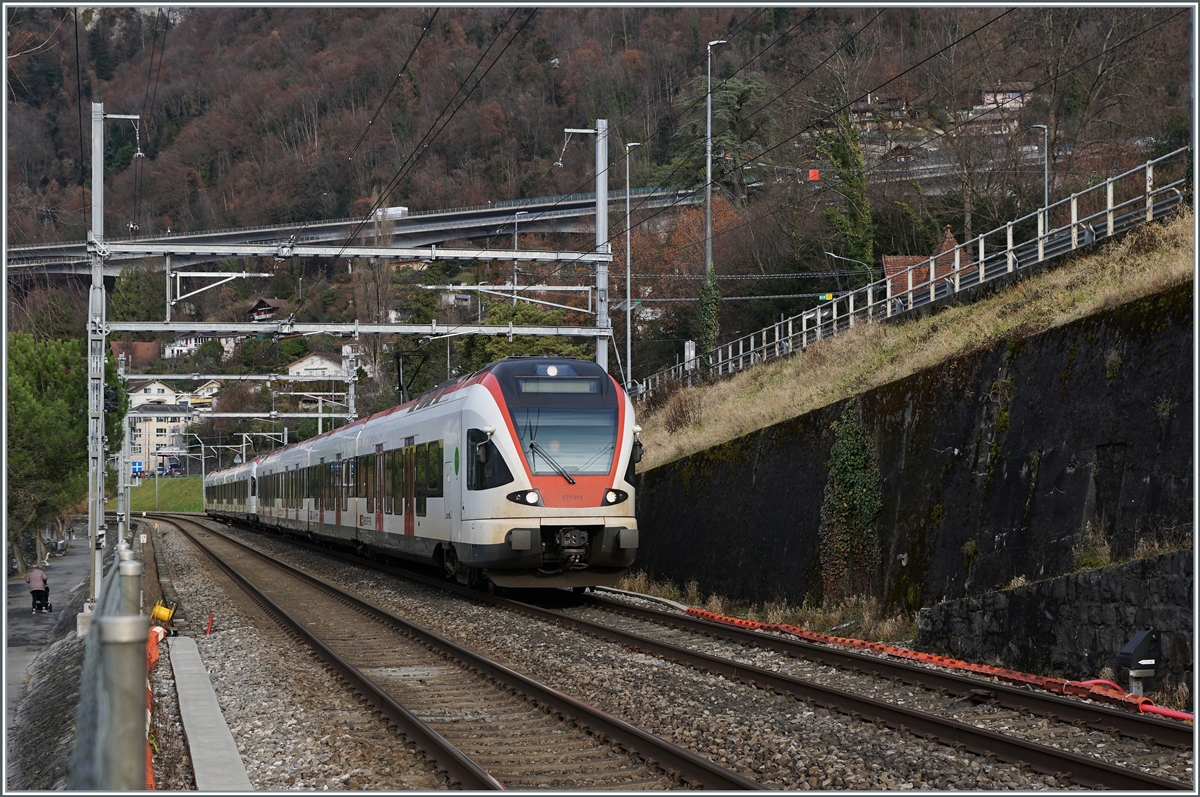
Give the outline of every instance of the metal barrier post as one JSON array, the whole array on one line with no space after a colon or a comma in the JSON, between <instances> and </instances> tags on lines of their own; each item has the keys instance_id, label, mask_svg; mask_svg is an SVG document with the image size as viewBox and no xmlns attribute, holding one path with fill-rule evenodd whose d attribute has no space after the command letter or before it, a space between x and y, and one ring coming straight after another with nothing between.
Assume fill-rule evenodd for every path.
<instances>
[{"instance_id":1,"label":"metal barrier post","mask_svg":"<svg viewBox=\"0 0 1200 797\"><path fill-rule=\"evenodd\" d=\"M937 257L936 255L930 258L929 273L929 300L931 304L936 300L936 263Z\"/></svg>"},{"instance_id":2,"label":"metal barrier post","mask_svg":"<svg viewBox=\"0 0 1200 797\"><path fill-rule=\"evenodd\" d=\"M1111 178L1107 182L1107 204L1106 208L1107 230L1107 235L1110 237L1114 235L1114 226L1115 222L1113 202L1113 188L1114 184Z\"/></svg>"},{"instance_id":3,"label":"metal barrier post","mask_svg":"<svg viewBox=\"0 0 1200 797\"><path fill-rule=\"evenodd\" d=\"M985 281L985 264L984 260L985 252L984 235L979 235L978 240L979 276L978 283L981 284Z\"/></svg>"},{"instance_id":4,"label":"metal barrier post","mask_svg":"<svg viewBox=\"0 0 1200 797\"><path fill-rule=\"evenodd\" d=\"M1013 225L1011 221L1006 224L1006 231L1007 237L1006 242L1007 250L1006 248L1007 270L1011 273L1014 269L1014 263L1015 257L1013 241Z\"/></svg>"},{"instance_id":5,"label":"metal barrier post","mask_svg":"<svg viewBox=\"0 0 1200 797\"><path fill-rule=\"evenodd\" d=\"M954 256L954 289L955 293L959 293L960 288L961 250L962 252L961 246L956 246Z\"/></svg>"},{"instance_id":6,"label":"metal barrier post","mask_svg":"<svg viewBox=\"0 0 1200 797\"><path fill-rule=\"evenodd\" d=\"M149 618L141 615L101 616L97 621L100 630L101 654L109 702L107 709L109 720L102 759L103 774L99 781L106 790L141 790L145 788L146 762L145 690L146 686L146 643L148 638Z\"/></svg>"},{"instance_id":7,"label":"metal barrier post","mask_svg":"<svg viewBox=\"0 0 1200 797\"><path fill-rule=\"evenodd\" d=\"M125 615L135 615L141 612L141 578L143 570L142 563L132 560L122 561L118 566L119 570L121 593L121 613Z\"/></svg>"},{"instance_id":8,"label":"metal barrier post","mask_svg":"<svg viewBox=\"0 0 1200 797\"><path fill-rule=\"evenodd\" d=\"M1071 230L1072 248L1078 248L1078 230L1077 226L1078 222L1078 198L1077 194L1072 193L1070 200L1071 222Z\"/></svg>"},{"instance_id":9,"label":"metal barrier post","mask_svg":"<svg viewBox=\"0 0 1200 797\"><path fill-rule=\"evenodd\" d=\"M911 310L913 307L913 268L909 267L907 270L907 309Z\"/></svg>"},{"instance_id":10,"label":"metal barrier post","mask_svg":"<svg viewBox=\"0 0 1200 797\"><path fill-rule=\"evenodd\" d=\"M1146 215L1145 220L1148 222L1153 221L1153 198L1152 194L1153 188L1153 163L1146 163L1145 186Z\"/></svg>"},{"instance_id":11,"label":"metal barrier post","mask_svg":"<svg viewBox=\"0 0 1200 797\"><path fill-rule=\"evenodd\" d=\"M1037 229L1038 243L1037 247L1038 255L1038 262L1044 261L1045 230L1047 226L1047 221L1048 209L1044 209L1038 216L1038 231Z\"/></svg>"}]
</instances>

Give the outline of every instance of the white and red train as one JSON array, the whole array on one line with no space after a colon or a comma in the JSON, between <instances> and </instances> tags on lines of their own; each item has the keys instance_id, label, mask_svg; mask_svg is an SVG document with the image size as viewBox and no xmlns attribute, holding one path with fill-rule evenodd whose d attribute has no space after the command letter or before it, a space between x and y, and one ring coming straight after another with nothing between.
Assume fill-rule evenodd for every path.
<instances>
[{"instance_id":1,"label":"white and red train","mask_svg":"<svg viewBox=\"0 0 1200 797\"><path fill-rule=\"evenodd\" d=\"M615 584L632 564L639 542L634 506L634 466L642 454L632 405L624 389L594 362L566 358L512 357L432 389L399 406L205 477L204 503L207 514L436 565L463 583L509 587L583 587Z\"/></svg>"}]
</instances>

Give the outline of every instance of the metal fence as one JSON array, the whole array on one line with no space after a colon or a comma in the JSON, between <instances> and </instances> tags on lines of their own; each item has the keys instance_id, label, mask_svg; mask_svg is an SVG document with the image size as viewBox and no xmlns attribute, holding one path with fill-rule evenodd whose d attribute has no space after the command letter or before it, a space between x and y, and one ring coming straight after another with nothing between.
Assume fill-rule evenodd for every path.
<instances>
[{"instance_id":1,"label":"metal fence","mask_svg":"<svg viewBox=\"0 0 1200 797\"><path fill-rule=\"evenodd\" d=\"M1181 204L1189 178L1188 148L1184 147L956 246L951 252L940 253L899 272L840 295L817 306L638 381L632 391L643 400L675 383L690 385L699 378L731 374L761 362L785 356L860 325L890 319L992 282L1103 240L1110 239L1140 225L1163 217ZM1156 174L1162 184L1155 186Z\"/></svg>"},{"instance_id":2,"label":"metal fence","mask_svg":"<svg viewBox=\"0 0 1200 797\"><path fill-rule=\"evenodd\" d=\"M79 702L76 719L75 748L70 762L69 789L103 791L145 789L147 746L146 650L150 619L140 613L142 564L134 560L127 543L118 544L114 561L103 578L85 638Z\"/></svg>"}]
</instances>

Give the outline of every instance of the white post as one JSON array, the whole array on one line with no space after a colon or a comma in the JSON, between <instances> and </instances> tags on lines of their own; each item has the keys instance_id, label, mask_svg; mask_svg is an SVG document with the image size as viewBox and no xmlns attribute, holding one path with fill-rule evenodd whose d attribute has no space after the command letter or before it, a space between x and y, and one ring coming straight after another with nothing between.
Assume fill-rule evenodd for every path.
<instances>
[{"instance_id":1,"label":"white post","mask_svg":"<svg viewBox=\"0 0 1200 797\"><path fill-rule=\"evenodd\" d=\"M102 555L101 541L104 531L104 461L103 446L104 426L103 411L106 303L103 282L103 257L100 251L104 241L103 188L104 104L92 102L92 227L89 237L89 251L92 281L89 296L88 327L88 381L89 535L91 555L89 605L95 606L102 577L101 569Z\"/></svg>"},{"instance_id":2,"label":"white post","mask_svg":"<svg viewBox=\"0 0 1200 797\"><path fill-rule=\"evenodd\" d=\"M596 119L596 151L595 155L597 212L596 219L596 252L606 254L610 251L607 218L608 205L607 194L608 172L608 132L606 119ZM608 262L598 262L596 279L597 295L597 327L603 329L610 328L608 286ZM597 337L596 360L597 364L606 371L608 370L608 336Z\"/></svg>"}]
</instances>

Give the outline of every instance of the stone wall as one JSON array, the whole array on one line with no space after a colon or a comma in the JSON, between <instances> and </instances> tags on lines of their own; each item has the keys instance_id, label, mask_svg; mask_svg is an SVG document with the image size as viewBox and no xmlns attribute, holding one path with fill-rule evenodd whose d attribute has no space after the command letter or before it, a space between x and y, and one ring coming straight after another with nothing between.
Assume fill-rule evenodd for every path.
<instances>
[{"instance_id":1,"label":"stone wall","mask_svg":"<svg viewBox=\"0 0 1200 797\"><path fill-rule=\"evenodd\" d=\"M840 573L893 606L911 609L1004 587L1016 577L1042 580L1075 571L1095 545L1115 559L1131 559L1142 542L1190 537L1193 513L1193 283L1189 282L1035 335L1001 340L898 381L641 473L637 511L641 535L636 567L680 585L695 579L703 590L749 601L821 599ZM860 484L872 469L852 473L855 461L878 463L877 514L831 540L826 491L834 449L848 407L868 451L839 463L837 470Z\"/></svg>"},{"instance_id":2,"label":"stone wall","mask_svg":"<svg viewBox=\"0 0 1200 797\"><path fill-rule=\"evenodd\" d=\"M943 603L920 611L917 649L975 662L1072 679L1096 678L1104 666L1116 671L1122 686L1128 687L1127 674L1116 665L1117 654L1138 630L1160 629L1164 666L1147 686L1147 692L1161 688L1167 674L1171 684L1191 684L1193 640L1193 551L1186 550L1114 566L1077 573L1010 589Z\"/></svg>"}]
</instances>

